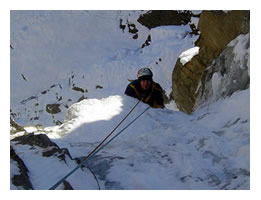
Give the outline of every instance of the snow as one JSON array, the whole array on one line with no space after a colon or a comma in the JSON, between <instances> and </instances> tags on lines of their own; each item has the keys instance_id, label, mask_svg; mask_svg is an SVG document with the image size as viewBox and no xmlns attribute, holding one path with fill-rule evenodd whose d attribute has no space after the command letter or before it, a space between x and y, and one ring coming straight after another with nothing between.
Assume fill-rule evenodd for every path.
<instances>
[{"instance_id":1,"label":"snow","mask_svg":"<svg viewBox=\"0 0 261 200\"><path fill-rule=\"evenodd\" d=\"M144 66L149 67L153 72L155 81L160 83L168 96L172 89L172 75L173 67L179 55L186 50L192 48L198 36L188 34L191 31L189 25L183 26L167 26L159 27L149 30L137 22L138 15L146 11L30 11L11 11L11 40L14 48L11 52L11 108L13 113L20 113L16 120L23 125L41 124L45 126L51 125L56 120L63 121L67 108L65 104L69 106L77 102L82 95L89 98L104 98L113 95L119 95L123 94L129 79L136 79L137 70ZM136 24L138 29L138 39L134 40L126 27L124 31L119 28L120 18L125 22L132 22ZM61 111L55 116L45 112L47 104L51 104L59 102ZM71 89L73 84L88 91L80 94ZM140 48L150 33L152 41L148 47ZM104 89L96 89L96 85L101 85ZM23 79L21 73L25 76L27 81ZM39 122L33 118L39 118ZM61 96L62 100L58 100Z\"/></svg>"},{"instance_id":2,"label":"snow","mask_svg":"<svg viewBox=\"0 0 261 200\"><path fill-rule=\"evenodd\" d=\"M212 87L214 95L218 92L218 86L220 85L221 79L221 74L217 72L213 74L212 81Z\"/></svg>"},{"instance_id":3,"label":"snow","mask_svg":"<svg viewBox=\"0 0 261 200\"><path fill-rule=\"evenodd\" d=\"M40 91L46 87L65 77L73 71L76 73L82 73L88 67L89 71L93 71L93 77L99 77L95 69L99 64L103 64L105 59L110 53L127 46L131 49L141 46L139 42L131 42L131 38L125 36L118 27L120 22L116 19L120 17L117 11L101 11L97 14L93 11L11 11L11 35L14 51L12 51L11 68L12 79L11 80L11 104L18 103L19 99L23 99ZM23 73L27 80L26 85L21 77ZM39 80L40 76L45 78ZM19 92L23 88L23 93ZM104 18L107 21L104 23ZM94 81L91 78L90 82Z\"/></svg>"},{"instance_id":4,"label":"snow","mask_svg":"<svg viewBox=\"0 0 261 200\"><path fill-rule=\"evenodd\" d=\"M74 105L69 108L65 117L65 120L68 121L76 117L85 119L84 120L84 122L91 122L99 120L109 120L114 116L120 113L121 111L122 101L120 96L112 96L106 99L96 100L98 99L83 100L82 102L74 104ZM89 116L88 118L85 116ZM86 107L83 106L86 105Z\"/></svg>"},{"instance_id":5,"label":"snow","mask_svg":"<svg viewBox=\"0 0 261 200\"><path fill-rule=\"evenodd\" d=\"M121 96L112 96L110 97L101 99L101 100L96 99L92 99L84 100L78 103L74 104L69 108L65 117L65 123L60 126L56 126L55 129L55 135L51 136L58 139L60 136L56 134L58 133L62 134L63 137L69 130L71 132L76 129L82 125L91 123L104 120L105 121L113 120L112 119L113 117L118 115L122 110L123 105L122 98ZM50 131L53 129L48 127L47 126L46 131Z\"/></svg>"},{"instance_id":6,"label":"snow","mask_svg":"<svg viewBox=\"0 0 261 200\"><path fill-rule=\"evenodd\" d=\"M44 133L61 148L67 148L73 157L82 158L95 148L132 108L138 100L123 95L129 79L135 79L137 71L141 66L149 66L154 74L153 78L166 90L167 94L171 91L172 79L172 70L179 56L183 65L190 61L199 51L199 47L194 47L194 43L199 36L188 36L189 26L169 26L159 27L149 30L143 27L139 27L139 36L137 40L133 40L131 34L118 28L120 17L135 23L141 11L11 11L11 39L14 49L11 53L11 109L32 110L32 104L20 105L20 101L34 95L38 94L55 83L57 86L45 96L37 99L39 104L45 103L51 100L55 102L58 93L64 99L73 98L70 107L65 109L58 115L63 124L54 126L50 122L51 116L41 118L40 123L44 125ZM163 109L150 109L146 112L132 125L94 157L88 164L96 172L102 189L166 189L175 190L202 189L206 190L229 189L250 189L250 183L250 140L250 89L235 93L229 98L221 100L205 108L201 108L191 115L187 115L177 110L173 101ZM41 157L39 149L32 149L25 145L14 145L29 168L29 175L35 189L47 189L77 165L68 158L68 166L52 158ZM93 177L88 170L79 169L68 180L75 189L97 189L97 184ZM77 103L78 96L71 91L68 85L68 77L73 77L74 84L88 90L87 94L88 98ZM116 131L114 135L123 128L149 105L140 103L127 119ZM142 49L141 46L147 37L150 33L152 41L150 45ZM218 84L219 78L217 73L212 80L213 87ZM11 174L16 174L18 169L11 163ZM20 122L24 125L31 123L24 117ZM36 131L32 127L28 126L27 131ZM96 85L102 85L103 89L95 89ZM238 43L245 41L243 36ZM22 79L21 74L25 76L27 81ZM19 189L12 185L10 189Z\"/></svg>"},{"instance_id":7,"label":"snow","mask_svg":"<svg viewBox=\"0 0 261 200\"><path fill-rule=\"evenodd\" d=\"M179 57L180 59L180 63L181 61L182 65L184 65L188 62L191 61L192 58L199 53L199 47L194 47L192 48L191 48L182 53L181 54Z\"/></svg>"},{"instance_id":8,"label":"snow","mask_svg":"<svg viewBox=\"0 0 261 200\"><path fill-rule=\"evenodd\" d=\"M67 158L66 159L66 165L63 161L59 161L56 157L45 157L41 156L41 148L37 147L32 147L28 145L14 145L14 142L12 142L15 152L23 152L20 156L29 170L29 174L30 180L35 190L45 190L49 188L60 178L70 171L71 167L76 167L76 163ZM97 184L93 178L92 174L89 171L83 172L79 169L74 175L68 178L68 180L72 186L77 186L78 189L97 189Z\"/></svg>"},{"instance_id":9,"label":"snow","mask_svg":"<svg viewBox=\"0 0 261 200\"><path fill-rule=\"evenodd\" d=\"M199 17L192 17L191 20L190 24L194 24L196 26L194 27L198 29Z\"/></svg>"},{"instance_id":10,"label":"snow","mask_svg":"<svg viewBox=\"0 0 261 200\"><path fill-rule=\"evenodd\" d=\"M186 37L189 32L190 32L190 28L187 26L181 25L183 26L162 26L154 28L153 27L150 31L151 36L151 40L154 42L168 39L169 40L180 40Z\"/></svg>"},{"instance_id":11,"label":"snow","mask_svg":"<svg viewBox=\"0 0 261 200\"><path fill-rule=\"evenodd\" d=\"M249 90L233 94L231 98L213 104L211 107L199 110L190 116L182 113L173 111L166 109L149 109L133 126L132 125L98 154L105 160L108 156L121 157L122 159L116 159L110 169L106 178L112 182L118 183L120 185L113 185L118 189L221 189L227 182L227 176L237 174L240 180L238 180L229 187L233 188L240 184L240 189L249 188L249 177L242 175L240 168L250 172L249 135L249 116L250 118L249 105ZM86 122L75 130L69 131L61 136L61 132L49 127L50 134L47 135L52 139L60 146L68 148L73 157L81 157L88 154L117 124L126 114L137 101L132 98L123 96L121 97L123 104L121 112L109 121L96 119L97 121L90 123ZM85 110L94 106L92 98L79 103L76 108L83 111L76 120L75 118L66 122L62 125L61 129L68 130L67 125L73 126L74 120L79 123L83 122L84 118L88 119L88 114ZM148 106L144 104L140 104L137 108L120 128L117 132ZM111 101L111 97L104 99L95 101L97 105ZM103 117L103 112L101 111L95 114Z\"/></svg>"},{"instance_id":12,"label":"snow","mask_svg":"<svg viewBox=\"0 0 261 200\"><path fill-rule=\"evenodd\" d=\"M234 51L235 56L237 61L241 62L239 63L244 63L239 66L244 70L245 66L246 67L249 75L250 77L250 59L249 57L250 53L250 49L247 44L250 42L249 39L249 33L247 34L238 36L237 38L229 43L228 46L235 46ZM247 61L248 59L247 63L245 63L243 61L245 57L248 58ZM246 50L247 48L247 53L245 52Z\"/></svg>"}]
</instances>

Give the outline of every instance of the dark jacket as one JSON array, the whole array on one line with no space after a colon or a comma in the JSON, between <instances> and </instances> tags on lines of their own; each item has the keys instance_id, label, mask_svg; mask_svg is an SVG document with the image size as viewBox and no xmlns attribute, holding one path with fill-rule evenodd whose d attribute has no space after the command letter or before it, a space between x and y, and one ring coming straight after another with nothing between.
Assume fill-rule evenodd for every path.
<instances>
[{"instance_id":1,"label":"dark jacket","mask_svg":"<svg viewBox=\"0 0 261 200\"><path fill-rule=\"evenodd\" d=\"M153 81L152 80L152 85L150 89L147 91L145 93L141 87L139 80L134 80L128 85L125 91L125 94L132 97L139 99L140 100L141 98L143 102L149 104L151 107L156 108L164 108L162 93L162 89L161 86L157 83Z\"/></svg>"}]
</instances>

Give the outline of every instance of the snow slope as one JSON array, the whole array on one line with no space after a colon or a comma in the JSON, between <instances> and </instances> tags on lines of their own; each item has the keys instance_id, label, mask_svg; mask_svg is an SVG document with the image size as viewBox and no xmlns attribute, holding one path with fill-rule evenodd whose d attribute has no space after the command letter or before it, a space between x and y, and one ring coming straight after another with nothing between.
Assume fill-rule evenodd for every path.
<instances>
[{"instance_id":1,"label":"snow slope","mask_svg":"<svg viewBox=\"0 0 261 200\"><path fill-rule=\"evenodd\" d=\"M235 94L230 98L214 104L209 108L200 110L190 116L179 112L171 111L167 109L150 109L132 126L94 157L88 165L97 173L103 189L249 189L250 185L249 128L249 107L244 105L249 105L249 89ZM50 127L45 129L51 132L47 135L60 146L68 148L73 157L82 157L88 154L129 111L136 100L125 96L115 96L100 100L85 100L73 106L78 117L69 120L60 127ZM117 115L105 116L103 111L96 110L94 118L88 118L93 113L89 110L96 106L100 107L101 102L104 106L114 104L113 110ZM141 104L132 114L119 129L119 130L145 109L147 105ZM108 168L104 167L107 162Z\"/></svg>"},{"instance_id":2,"label":"snow slope","mask_svg":"<svg viewBox=\"0 0 261 200\"><path fill-rule=\"evenodd\" d=\"M149 30L137 22L138 16L147 11L31 11L11 11L11 41L13 48L11 52L11 108L13 113L17 113L15 120L23 125L41 124L45 126L55 124L57 120L62 122L66 111L70 105L77 102L81 97L90 98L103 98L113 94L118 95L123 94L129 79L135 79L138 69L143 66L147 66L151 68L154 74L154 81L159 82L168 95L171 91L172 84L171 75L178 56L184 51L192 47L198 36L190 36L190 26L171 26L159 27ZM123 30L119 28L120 24L120 18L123 24L134 23L138 30L138 38L134 40L127 27ZM59 103L61 112L53 115L46 112L46 104L53 104ZM141 48L150 33L152 43L145 48ZM72 89L74 85L84 90L84 92L78 92ZM103 86L102 90L96 87Z\"/></svg>"},{"instance_id":3,"label":"snow slope","mask_svg":"<svg viewBox=\"0 0 261 200\"><path fill-rule=\"evenodd\" d=\"M232 97L216 103L207 108L199 110L192 115L188 115L166 109L150 109L137 121L107 146L86 164L97 176L101 189L229 189L250 189L250 183L250 120L249 103L249 90L234 93ZM73 157L82 158L95 148L126 114L137 101L133 98L122 96L112 96L101 100L95 99L84 100L72 106L68 111L65 123L60 126L46 127L45 130L51 139L62 148L67 148ZM41 176L41 170L37 164L39 158L25 160L28 165L32 166L30 174L39 174L34 186L38 189L46 189L56 182L47 175L56 171L58 167L54 166L48 173ZM115 134L125 126L148 106L142 103L119 128ZM77 174L70 176L80 182L86 178L77 178ZM51 161L46 161L42 166L49 166ZM31 153L25 151L28 157L32 158ZM88 176L92 181L95 185L94 177ZM109 108L108 112L104 111L103 107ZM92 186L86 189L92 189L97 186ZM39 185L42 181L46 185ZM82 187L74 187L79 190Z\"/></svg>"}]
</instances>

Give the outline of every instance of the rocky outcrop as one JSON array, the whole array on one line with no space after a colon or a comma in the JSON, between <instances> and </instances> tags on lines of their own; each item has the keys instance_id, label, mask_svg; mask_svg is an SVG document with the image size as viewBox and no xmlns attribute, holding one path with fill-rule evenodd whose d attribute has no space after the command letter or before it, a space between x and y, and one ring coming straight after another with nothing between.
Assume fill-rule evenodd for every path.
<instances>
[{"instance_id":1,"label":"rocky outcrop","mask_svg":"<svg viewBox=\"0 0 261 200\"><path fill-rule=\"evenodd\" d=\"M21 174L15 174L11 179L12 183L17 187L20 187L27 190L32 190L33 188L33 187L29 178L28 173L29 172L26 166L21 158L17 155L12 146L10 148L10 156L11 162L17 163L16 164L19 169L19 173Z\"/></svg>"},{"instance_id":2,"label":"rocky outcrop","mask_svg":"<svg viewBox=\"0 0 261 200\"><path fill-rule=\"evenodd\" d=\"M225 49L212 63L203 73L201 79L201 87L198 88L200 94L201 94L196 105L203 106L210 103L214 102L222 98L232 95L235 91L248 89L250 85L250 72L249 74L250 67L249 65L250 61L250 57L249 53L250 47L250 33L245 35L240 35L228 45ZM239 52L244 56L238 56L235 52Z\"/></svg>"},{"instance_id":3,"label":"rocky outcrop","mask_svg":"<svg viewBox=\"0 0 261 200\"><path fill-rule=\"evenodd\" d=\"M21 125L16 122L11 118L10 121L10 134L13 134L21 131L25 131L25 130Z\"/></svg>"},{"instance_id":4,"label":"rocky outcrop","mask_svg":"<svg viewBox=\"0 0 261 200\"><path fill-rule=\"evenodd\" d=\"M60 105L61 104L56 104L58 103L54 104L47 104L46 107L46 112L52 114L56 114L60 112L61 112L60 107L59 109Z\"/></svg>"},{"instance_id":5,"label":"rocky outcrop","mask_svg":"<svg viewBox=\"0 0 261 200\"><path fill-rule=\"evenodd\" d=\"M29 174L30 172L27 167L24 161L20 158L15 150L17 147L19 150L19 146L24 146L30 150L32 154L38 154L39 158L46 158L51 157L58 158L56 161L54 158L53 162L59 162L63 161L66 164L68 161L68 159L73 160L68 150L64 148L59 148L56 143L52 142L45 134L34 135L36 134L33 133L17 137L11 140L10 155L11 163L14 169L15 165L19 170L19 174L11 174L11 180L13 185L18 189L27 189L25 190L35 189L32 184L30 178ZM64 185L63 189L71 190L72 188L69 182L66 181L62 184Z\"/></svg>"},{"instance_id":6,"label":"rocky outcrop","mask_svg":"<svg viewBox=\"0 0 261 200\"><path fill-rule=\"evenodd\" d=\"M49 157L54 155L58 157L60 160L65 161L65 157L67 156L71 158L72 160L72 158L69 152L66 148L62 148L62 149L57 146L56 143L52 142L48 137L48 136L44 134L40 134L36 135L34 133L30 133L30 134L25 135L12 139L11 141L15 142L16 145L20 144L22 145L26 145L33 146L31 147L37 146L43 149L42 156L45 157Z\"/></svg>"},{"instance_id":7,"label":"rocky outcrop","mask_svg":"<svg viewBox=\"0 0 261 200\"><path fill-rule=\"evenodd\" d=\"M201 81L203 72L207 69L214 59L218 57L221 53L231 41L241 34L245 34L249 32L250 15L250 11L231 11L227 12L219 11L202 11L199 22L198 27L200 31L200 36L195 45L196 46L200 47L199 54L193 57L192 60L184 65L183 66L179 59L177 60L172 76L172 96L176 103L178 108L183 111L189 114L193 112L197 106L197 103L202 96L205 86L204 87L205 82Z\"/></svg>"},{"instance_id":8,"label":"rocky outcrop","mask_svg":"<svg viewBox=\"0 0 261 200\"><path fill-rule=\"evenodd\" d=\"M145 26L150 29L160 26L169 25L183 25L187 24L191 21L191 17L194 16L192 12L190 11L185 11L167 10L152 10L154 11L150 11L140 16L137 21L141 24Z\"/></svg>"}]
</instances>

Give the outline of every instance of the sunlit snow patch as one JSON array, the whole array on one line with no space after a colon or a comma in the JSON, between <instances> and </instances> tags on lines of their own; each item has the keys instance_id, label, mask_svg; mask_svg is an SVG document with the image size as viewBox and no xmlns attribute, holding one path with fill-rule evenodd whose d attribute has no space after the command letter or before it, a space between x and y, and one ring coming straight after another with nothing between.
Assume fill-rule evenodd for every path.
<instances>
[{"instance_id":1,"label":"sunlit snow patch","mask_svg":"<svg viewBox=\"0 0 261 200\"><path fill-rule=\"evenodd\" d=\"M100 99L87 99L80 102L72 105L68 110L65 117L65 122L60 126L58 126L46 128L46 130L51 132L47 135L51 138L60 138L66 136L68 132L70 132L84 124L104 120L109 120L113 118L115 116L121 113L123 104L123 101L121 96L115 95L117 96L111 96L107 98Z\"/></svg>"},{"instance_id":2,"label":"sunlit snow patch","mask_svg":"<svg viewBox=\"0 0 261 200\"><path fill-rule=\"evenodd\" d=\"M77 117L80 120L84 123L88 122L92 122L100 120L109 120L116 115L120 113L122 109L121 108L123 105L121 96L109 96L111 97L100 99L102 100L96 99L88 99L72 105L68 110L66 114L65 121L68 121Z\"/></svg>"},{"instance_id":3,"label":"sunlit snow patch","mask_svg":"<svg viewBox=\"0 0 261 200\"><path fill-rule=\"evenodd\" d=\"M191 61L192 58L199 53L199 47L194 47L190 49L189 49L184 52L179 56L180 60L180 62L183 64L181 65L185 65L187 62Z\"/></svg>"}]
</instances>

